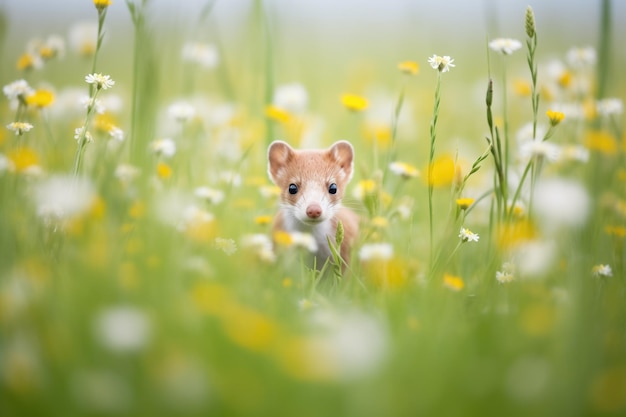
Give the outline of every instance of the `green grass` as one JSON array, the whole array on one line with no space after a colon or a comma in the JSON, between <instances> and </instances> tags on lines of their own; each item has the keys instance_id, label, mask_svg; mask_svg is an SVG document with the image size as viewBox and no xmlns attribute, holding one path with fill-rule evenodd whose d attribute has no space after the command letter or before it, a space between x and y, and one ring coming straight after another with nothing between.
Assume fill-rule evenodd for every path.
<instances>
[{"instance_id":1,"label":"green grass","mask_svg":"<svg viewBox=\"0 0 626 417\"><path fill-rule=\"evenodd\" d=\"M566 102L595 106L595 90L576 90L576 83L553 83L542 70L551 56L542 27L529 64L539 74L530 74L520 49L507 58L505 78L493 51L488 72L483 44L469 45L479 61L469 67L459 58L449 73L439 74L426 63L432 51L417 51L418 75L401 74L395 62L367 62L346 82L318 76L314 66L301 75L310 97L307 111L288 113L282 122L266 117L265 107L279 81L281 50L271 13L258 1L241 31L249 38L240 47L254 50L245 66L219 43L220 65L209 71L179 58L185 38L174 34L167 43L150 20L150 3L131 6L136 38L126 46L106 44L111 30L104 21L104 41L97 56L79 57L71 50L34 71L19 71L3 62L2 86L24 77L34 89L45 79L57 101L41 110L22 103L18 112L4 96L0 105L1 123L30 122L35 128L19 137L7 128L0 133L0 407L3 416L167 415L380 416L411 415L457 416L462 415L622 415L626 409L626 296L624 236L626 224L623 115L574 117L572 112L551 129L546 111ZM276 214L279 205L266 173L266 145L273 138L325 147L339 139L349 139L356 149L355 173L344 203L362 215L361 232L347 271L327 265L324 273L308 268L306 249L296 247L256 248L246 244L252 234L271 239L271 224L259 219ZM122 144L110 138L98 115L62 98L68 86L91 92L83 77L92 69L117 81L113 88L96 92L100 100L120 96L123 109L109 111L109 121L127 134ZM518 132L535 118L561 154L556 162L543 153L529 160L517 143ZM605 97L623 97L601 70L569 67L567 76L606 88ZM394 247L391 259L361 260L360 248L383 242ZM192 103L197 112L188 121L173 121L167 107L179 99ZM369 109L354 113L342 107L340 97L347 92L369 98ZM384 165L395 159L418 167L422 177L403 179ZM85 145L79 165L74 128L87 125L95 140ZM177 144L172 157L151 151L152 141L168 137ZM514 183L532 163L532 186L544 200L529 200L530 177L519 191ZM586 163L565 157L574 144L590 153ZM515 265L510 283L495 280L507 261ZM4 62L15 63L22 52L13 46L2 48ZM462 226L481 236L478 242L462 242L458 235ZM194 194L201 185L220 195L212 202ZM514 81L524 80L533 97L515 92ZM457 197L476 199L466 211L456 206ZM133 167L133 178L120 180L120 165ZM593 275L599 265L610 265L613 276ZM197 22L212 22L210 2ZM376 97L374 86L390 92L384 100ZM494 78L487 106L487 72ZM503 96L501 77L508 79L508 95ZM380 140L371 142L374 119ZM437 180L429 186L428 172L438 172ZM353 192L361 187L371 190L358 198ZM508 206L513 195L521 211ZM377 105L386 116L371 116ZM320 62L321 72L334 62Z\"/></svg>"}]
</instances>

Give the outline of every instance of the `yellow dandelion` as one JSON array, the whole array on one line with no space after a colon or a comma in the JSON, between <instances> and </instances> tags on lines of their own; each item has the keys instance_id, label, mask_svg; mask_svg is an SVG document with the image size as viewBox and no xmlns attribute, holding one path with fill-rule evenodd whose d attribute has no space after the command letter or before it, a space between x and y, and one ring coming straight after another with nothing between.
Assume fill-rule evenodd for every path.
<instances>
[{"instance_id":1,"label":"yellow dandelion","mask_svg":"<svg viewBox=\"0 0 626 417\"><path fill-rule=\"evenodd\" d=\"M418 73L419 69L419 65L417 62L411 61L405 61L398 64L398 69L405 74L410 75L415 75Z\"/></svg>"},{"instance_id":2,"label":"yellow dandelion","mask_svg":"<svg viewBox=\"0 0 626 417\"><path fill-rule=\"evenodd\" d=\"M146 211L146 207L144 203L141 201L136 201L131 204L131 205L128 210L128 214L131 218L135 219L139 219L143 217L144 216Z\"/></svg>"},{"instance_id":3,"label":"yellow dandelion","mask_svg":"<svg viewBox=\"0 0 626 417\"><path fill-rule=\"evenodd\" d=\"M606 131L601 130L599 131L591 131L587 133L584 139L584 144L589 150L598 152L607 155L613 155L617 154L618 150L618 145L617 141L610 133Z\"/></svg>"},{"instance_id":4,"label":"yellow dandelion","mask_svg":"<svg viewBox=\"0 0 626 417\"><path fill-rule=\"evenodd\" d=\"M265 351L272 346L278 334L278 326L273 320L257 311L236 304L229 307L228 312L223 318L223 325L225 330L231 341L240 346L253 351Z\"/></svg>"},{"instance_id":5,"label":"yellow dandelion","mask_svg":"<svg viewBox=\"0 0 626 417\"><path fill-rule=\"evenodd\" d=\"M291 114L287 111L281 108L274 105L268 105L265 109L265 115L270 119L280 123L288 123L291 119Z\"/></svg>"},{"instance_id":6,"label":"yellow dandelion","mask_svg":"<svg viewBox=\"0 0 626 417\"><path fill-rule=\"evenodd\" d=\"M362 191L363 195L369 195L374 194L377 190L377 184L374 180L370 179L367 179L359 181L358 186L358 190Z\"/></svg>"},{"instance_id":7,"label":"yellow dandelion","mask_svg":"<svg viewBox=\"0 0 626 417\"><path fill-rule=\"evenodd\" d=\"M27 105L32 106L39 108L49 107L54 101L55 97L53 92L49 90L43 89L38 89L32 94L26 97L25 101Z\"/></svg>"},{"instance_id":8,"label":"yellow dandelion","mask_svg":"<svg viewBox=\"0 0 626 417\"><path fill-rule=\"evenodd\" d=\"M613 236L620 238L625 238L626 236L626 227L622 226L605 226L605 231L608 235Z\"/></svg>"},{"instance_id":9,"label":"yellow dandelion","mask_svg":"<svg viewBox=\"0 0 626 417\"><path fill-rule=\"evenodd\" d=\"M626 407L626 365L622 364L611 368L604 369L595 375L592 380L589 387L589 394L590 402L594 410L599 414L617 414Z\"/></svg>"},{"instance_id":10,"label":"yellow dandelion","mask_svg":"<svg viewBox=\"0 0 626 417\"><path fill-rule=\"evenodd\" d=\"M287 247L292 245L294 242L291 234L285 231L279 230L278 230L273 233L273 238L274 242L278 245Z\"/></svg>"},{"instance_id":11,"label":"yellow dandelion","mask_svg":"<svg viewBox=\"0 0 626 417\"><path fill-rule=\"evenodd\" d=\"M564 118L565 117L564 113L558 111L548 110L546 113L550 121L551 126L555 126L559 124Z\"/></svg>"},{"instance_id":12,"label":"yellow dandelion","mask_svg":"<svg viewBox=\"0 0 626 417\"><path fill-rule=\"evenodd\" d=\"M469 208L474 202L475 200L472 198L459 198L457 199L456 200L456 204L461 210L465 210Z\"/></svg>"},{"instance_id":13,"label":"yellow dandelion","mask_svg":"<svg viewBox=\"0 0 626 417\"><path fill-rule=\"evenodd\" d=\"M498 233L496 241L501 248L506 249L512 248L533 239L537 236L537 231L535 225L528 220L516 220L518 221L513 221L503 224Z\"/></svg>"},{"instance_id":14,"label":"yellow dandelion","mask_svg":"<svg viewBox=\"0 0 626 417\"><path fill-rule=\"evenodd\" d=\"M94 125L97 130L103 133L110 133L111 129L117 126L117 122L114 116L109 113L103 113L101 114L97 114L94 119Z\"/></svg>"},{"instance_id":15,"label":"yellow dandelion","mask_svg":"<svg viewBox=\"0 0 626 417\"><path fill-rule=\"evenodd\" d=\"M359 95L351 94L345 94L341 96L341 101L344 106L349 110L356 112L362 111L366 109L369 105L368 100L364 97Z\"/></svg>"},{"instance_id":16,"label":"yellow dandelion","mask_svg":"<svg viewBox=\"0 0 626 417\"><path fill-rule=\"evenodd\" d=\"M456 276L446 273L445 272L443 279L443 284L445 287L450 289L454 291L461 291L464 287L465 285L463 280L460 276Z\"/></svg>"},{"instance_id":17,"label":"yellow dandelion","mask_svg":"<svg viewBox=\"0 0 626 417\"><path fill-rule=\"evenodd\" d=\"M435 187L449 186L455 180L456 170L454 159L448 155L442 155L434 160L430 167L429 174L426 179L427 182Z\"/></svg>"},{"instance_id":18,"label":"yellow dandelion","mask_svg":"<svg viewBox=\"0 0 626 417\"><path fill-rule=\"evenodd\" d=\"M371 219L371 223L374 227L383 229L387 227L389 223L387 219L387 218L380 216L376 216Z\"/></svg>"},{"instance_id":19,"label":"yellow dandelion","mask_svg":"<svg viewBox=\"0 0 626 417\"><path fill-rule=\"evenodd\" d=\"M171 167L167 164L164 162L160 161L157 165L156 170L158 177L162 178L163 179L169 179L172 175L173 171Z\"/></svg>"},{"instance_id":20,"label":"yellow dandelion","mask_svg":"<svg viewBox=\"0 0 626 417\"><path fill-rule=\"evenodd\" d=\"M573 77L571 72L569 71L564 71L558 78L558 84L563 88L567 88L571 86Z\"/></svg>"},{"instance_id":21,"label":"yellow dandelion","mask_svg":"<svg viewBox=\"0 0 626 417\"><path fill-rule=\"evenodd\" d=\"M363 129L363 135L366 140L368 144L376 143L379 150L384 150L388 148L391 142L392 136L392 132L390 124L380 123L373 123L369 122L364 124Z\"/></svg>"},{"instance_id":22,"label":"yellow dandelion","mask_svg":"<svg viewBox=\"0 0 626 417\"><path fill-rule=\"evenodd\" d=\"M112 1L110 0L93 0L93 2L97 10L98 9L100 11L105 9L109 7L112 3Z\"/></svg>"},{"instance_id":23,"label":"yellow dandelion","mask_svg":"<svg viewBox=\"0 0 626 417\"><path fill-rule=\"evenodd\" d=\"M30 70L35 68L38 66L37 59L35 56L29 53L23 53L18 59L16 66L17 69L23 71Z\"/></svg>"},{"instance_id":24,"label":"yellow dandelion","mask_svg":"<svg viewBox=\"0 0 626 417\"><path fill-rule=\"evenodd\" d=\"M271 223L272 223L273 217L270 215L259 215L261 216L256 216L254 219L255 224L260 225L267 225Z\"/></svg>"},{"instance_id":25,"label":"yellow dandelion","mask_svg":"<svg viewBox=\"0 0 626 417\"><path fill-rule=\"evenodd\" d=\"M524 79L515 79L513 82L513 88L516 94L522 97L526 97L530 96L532 92L532 88L531 83Z\"/></svg>"},{"instance_id":26,"label":"yellow dandelion","mask_svg":"<svg viewBox=\"0 0 626 417\"><path fill-rule=\"evenodd\" d=\"M37 166L39 162L39 157L37 153L33 150L27 147L21 147L10 151L7 155L8 159L12 162L13 167L15 168L16 172L23 172L34 166Z\"/></svg>"}]
</instances>

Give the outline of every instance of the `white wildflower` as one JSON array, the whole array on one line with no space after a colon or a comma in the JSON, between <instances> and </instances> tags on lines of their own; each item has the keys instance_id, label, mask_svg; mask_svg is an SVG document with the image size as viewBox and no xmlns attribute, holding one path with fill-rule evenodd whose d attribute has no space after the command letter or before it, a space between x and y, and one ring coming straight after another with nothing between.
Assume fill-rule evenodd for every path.
<instances>
[{"instance_id":1,"label":"white wildflower","mask_svg":"<svg viewBox=\"0 0 626 417\"><path fill-rule=\"evenodd\" d=\"M416 177L419 175L419 170L413 166L407 163L397 161L390 163L389 168L391 172L406 179Z\"/></svg>"},{"instance_id":2,"label":"white wildflower","mask_svg":"<svg viewBox=\"0 0 626 417\"><path fill-rule=\"evenodd\" d=\"M364 261L377 260L390 260L393 256L393 246L388 243L372 243L370 244L364 244L361 248L359 252L359 258Z\"/></svg>"},{"instance_id":3,"label":"white wildflower","mask_svg":"<svg viewBox=\"0 0 626 417\"><path fill-rule=\"evenodd\" d=\"M123 142L125 138L125 134L123 130L115 126L112 126L108 131L109 136L116 141L121 142Z\"/></svg>"},{"instance_id":4,"label":"white wildflower","mask_svg":"<svg viewBox=\"0 0 626 417\"><path fill-rule=\"evenodd\" d=\"M218 204L223 201L224 197L224 192L218 189L214 189L206 186L197 187L194 191L194 194L199 198L208 202L212 204Z\"/></svg>"},{"instance_id":5,"label":"white wildflower","mask_svg":"<svg viewBox=\"0 0 626 417\"><path fill-rule=\"evenodd\" d=\"M522 43L516 39L506 38L498 38L489 42L489 47L493 50L501 53L505 55L509 55L522 47Z\"/></svg>"},{"instance_id":6,"label":"white wildflower","mask_svg":"<svg viewBox=\"0 0 626 417\"><path fill-rule=\"evenodd\" d=\"M114 175L123 183L129 183L133 181L140 173L140 169L132 165L128 164L121 164L116 167Z\"/></svg>"},{"instance_id":7,"label":"white wildflower","mask_svg":"<svg viewBox=\"0 0 626 417\"><path fill-rule=\"evenodd\" d=\"M569 50L566 55L566 59L569 65L573 68L579 69L582 68L594 66L596 64L597 58L596 50L592 47L588 47L582 48L577 47Z\"/></svg>"},{"instance_id":8,"label":"white wildflower","mask_svg":"<svg viewBox=\"0 0 626 417\"><path fill-rule=\"evenodd\" d=\"M85 82L86 82L95 86L97 90L103 89L104 90L112 88L115 83L110 77L109 75L104 75L100 73L94 73L92 74L88 74L85 78Z\"/></svg>"},{"instance_id":9,"label":"white wildflower","mask_svg":"<svg viewBox=\"0 0 626 417\"><path fill-rule=\"evenodd\" d=\"M219 55L218 50L213 44L197 43L190 42L185 44L182 49L182 53L181 53L183 60L196 63L205 68L206 69L211 69L216 67L219 62Z\"/></svg>"},{"instance_id":10,"label":"white wildflower","mask_svg":"<svg viewBox=\"0 0 626 417\"><path fill-rule=\"evenodd\" d=\"M85 141L89 143L89 142L93 142L93 138L90 132L86 131L84 127L80 127L75 129L74 134L74 139L80 142L84 138Z\"/></svg>"},{"instance_id":11,"label":"white wildflower","mask_svg":"<svg viewBox=\"0 0 626 417\"><path fill-rule=\"evenodd\" d=\"M461 238L462 242L478 242L479 240L479 235L470 231L470 230L465 228L461 228L458 237Z\"/></svg>"},{"instance_id":12,"label":"white wildflower","mask_svg":"<svg viewBox=\"0 0 626 417\"><path fill-rule=\"evenodd\" d=\"M537 217L547 231L555 230L562 226L565 227L579 227L585 224L589 214L591 206L591 199L586 189L581 183L569 179L551 178L540 181L535 188L535 192L533 200L533 207Z\"/></svg>"},{"instance_id":13,"label":"white wildflower","mask_svg":"<svg viewBox=\"0 0 626 417\"><path fill-rule=\"evenodd\" d=\"M25 80L21 79L8 84L3 87L3 92L7 98L11 101L17 99L24 100L27 96L32 95L34 91Z\"/></svg>"},{"instance_id":14,"label":"white wildflower","mask_svg":"<svg viewBox=\"0 0 626 417\"><path fill-rule=\"evenodd\" d=\"M196 110L194 106L187 102L183 101L177 101L169 106L167 110L168 115L177 121L181 123L188 122L196 116Z\"/></svg>"},{"instance_id":15,"label":"white wildflower","mask_svg":"<svg viewBox=\"0 0 626 417\"><path fill-rule=\"evenodd\" d=\"M33 127L33 125L29 123L25 122L12 122L6 126L8 129L14 131L16 136L21 136L25 133L30 131Z\"/></svg>"},{"instance_id":16,"label":"white wildflower","mask_svg":"<svg viewBox=\"0 0 626 417\"><path fill-rule=\"evenodd\" d=\"M95 334L98 341L105 347L113 351L123 353L140 351L146 346L150 338L151 326L149 319L144 312L134 307L119 306L109 308L103 311L96 317L95 323Z\"/></svg>"},{"instance_id":17,"label":"white wildflower","mask_svg":"<svg viewBox=\"0 0 626 417\"><path fill-rule=\"evenodd\" d=\"M317 242L312 234L308 233L299 232L295 231L290 233L291 241L292 245L296 247L300 247L305 249L311 252L317 252L318 248Z\"/></svg>"},{"instance_id":18,"label":"white wildflower","mask_svg":"<svg viewBox=\"0 0 626 417\"><path fill-rule=\"evenodd\" d=\"M624 107L622 99L617 98L607 98L597 102L596 108L598 113L603 116L608 117L614 115L622 115Z\"/></svg>"},{"instance_id":19,"label":"white wildflower","mask_svg":"<svg viewBox=\"0 0 626 417\"><path fill-rule=\"evenodd\" d=\"M511 262L507 262L502 265L502 270L496 272L496 279L500 284L508 283L514 280L515 265Z\"/></svg>"},{"instance_id":20,"label":"white wildflower","mask_svg":"<svg viewBox=\"0 0 626 417\"><path fill-rule=\"evenodd\" d=\"M50 217L66 219L81 215L87 211L93 203L96 197L95 189L92 183L86 178L75 178L71 176L54 176L37 184L34 188L34 192L32 197L39 215L45 218Z\"/></svg>"},{"instance_id":21,"label":"white wildflower","mask_svg":"<svg viewBox=\"0 0 626 417\"><path fill-rule=\"evenodd\" d=\"M214 245L216 249L222 250L225 254L230 256L230 255L234 254L237 250L237 246L234 240L232 239L228 239L217 237L216 239L215 237Z\"/></svg>"},{"instance_id":22,"label":"white wildflower","mask_svg":"<svg viewBox=\"0 0 626 417\"><path fill-rule=\"evenodd\" d=\"M170 138L164 138L153 141L150 145L150 149L156 154L160 156L168 157L172 157L176 152L176 145L174 141Z\"/></svg>"},{"instance_id":23,"label":"white wildflower","mask_svg":"<svg viewBox=\"0 0 626 417\"><path fill-rule=\"evenodd\" d=\"M308 94L306 88L300 83L284 84L277 87L274 93L273 102L274 105L291 113L296 114L304 113L307 109L308 105Z\"/></svg>"},{"instance_id":24,"label":"white wildflower","mask_svg":"<svg viewBox=\"0 0 626 417\"><path fill-rule=\"evenodd\" d=\"M607 264L598 264L600 265L596 265L592 268L592 272L595 277L599 277L601 276L605 277L609 277L613 276L613 274L611 266Z\"/></svg>"},{"instance_id":25,"label":"white wildflower","mask_svg":"<svg viewBox=\"0 0 626 417\"><path fill-rule=\"evenodd\" d=\"M443 73L448 72L451 68L456 66L451 63L455 60L450 58L450 56L442 56L434 55L428 59L428 63L430 64L433 69L437 69L438 71Z\"/></svg>"}]
</instances>

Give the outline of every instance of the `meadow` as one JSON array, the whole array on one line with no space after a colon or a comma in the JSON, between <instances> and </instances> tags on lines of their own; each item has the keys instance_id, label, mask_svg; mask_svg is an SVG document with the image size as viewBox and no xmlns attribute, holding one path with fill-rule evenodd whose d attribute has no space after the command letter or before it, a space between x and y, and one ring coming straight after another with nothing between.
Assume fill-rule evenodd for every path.
<instances>
[{"instance_id":1,"label":"meadow","mask_svg":"<svg viewBox=\"0 0 626 417\"><path fill-rule=\"evenodd\" d=\"M466 55L450 56L431 39L428 48L412 48L403 59L367 55L368 45L359 45L359 59L333 77L346 54L327 46L337 58L310 39L300 39L302 66L287 62L280 37L289 35L266 1L251 1L237 27L236 48L218 36L217 1L199 2L191 21L157 24L158 0L84 0L92 19L6 42L8 19L0 5L1 69L0 128L0 408L2 416L241 416L401 416L405 415L616 416L626 413L626 175L623 106L624 86L618 78L625 56L613 53L611 1L601 1L595 46L575 45L557 50L531 6L521 11L511 37L488 36L464 46ZM314 270L307 265L312 243L307 236L271 232L280 192L267 176L267 146L278 138L297 148L323 148L342 138L355 146L355 173L343 203L361 215L361 229L348 266L338 256ZM129 25L109 25L108 12L123 9ZM332 246L342 241L340 234L328 238Z\"/></svg>"}]
</instances>

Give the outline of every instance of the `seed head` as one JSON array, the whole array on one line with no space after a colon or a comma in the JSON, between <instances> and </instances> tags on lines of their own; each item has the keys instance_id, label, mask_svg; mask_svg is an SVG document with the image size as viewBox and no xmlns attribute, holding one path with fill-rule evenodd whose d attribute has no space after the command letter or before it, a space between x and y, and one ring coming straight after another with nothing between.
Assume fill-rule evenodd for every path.
<instances>
[{"instance_id":1,"label":"seed head","mask_svg":"<svg viewBox=\"0 0 626 417\"><path fill-rule=\"evenodd\" d=\"M535 35L535 19L533 10L532 10L531 6L528 6L526 10L525 19L525 25L526 33L529 38L533 38Z\"/></svg>"}]
</instances>

